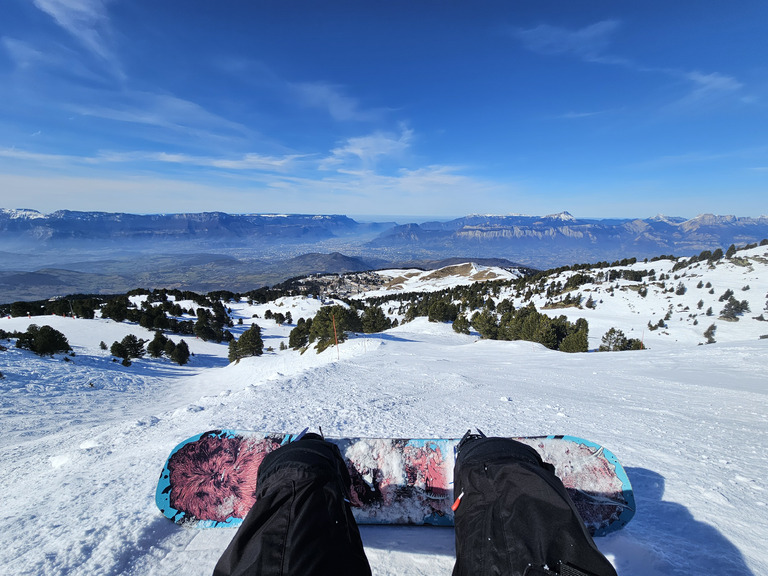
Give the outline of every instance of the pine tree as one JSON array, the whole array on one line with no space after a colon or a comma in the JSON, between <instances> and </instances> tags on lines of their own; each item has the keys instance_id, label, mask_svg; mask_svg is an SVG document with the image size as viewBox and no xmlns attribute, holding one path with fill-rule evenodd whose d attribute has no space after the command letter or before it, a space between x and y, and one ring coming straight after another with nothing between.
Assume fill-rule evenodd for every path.
<instances>
[{"instance_id":1,"label":"pine tree","mask_svg":"<svg viewBox=\"0 0 768 576\"><path fill-rule=\"evenodd\" d=\"M363 332L368 333L377 333L389 329L391 326L391 322L379 306L369 306L364 310L361 321Z\"/></svg>"},{"instance_id":2,"label":"pine tree","mask_svg":"<svg viewBox=\"0 0 768 576\"><path fill-rule=\"evenodd\" d=\"M240 338L236 342L237 358L243 358L253 356L260 356L263 354L264 346L260 327L256 324L252 324L250 328L242 334ZM234 340L230 344L231 347L234 341Z\"/></svg>"},{"instance_id":3,"label":"pine tree","mask_svg":"<svg viewBox=\"0 0 768 576\"><path fill-rule=\"evenodd\" d=\"M470 322L464 314L459 314L454 321L452 325L454 331L458 333L465 334L470 334Z\"/></svg>"},{"instance_id":4,"label":"pine tree","mask_svg":"<svg viewBox=\"0 0 768 576\"><path fill-rule=\"evenodd\" d=\"M304 318L300 318L295 328L290 331L289 338L289 347L295 350L302 348L308 344L309 340L309 333L312 319L305 321Z\"/></svg>"},{"instance_id":5,"label":"pine tree","mask_svg":"<svg viewBox=\"0 0 768 576\"><path fill-rule=\"evenodd\" d=\"M618 351L626 349L627 339L622 330L614 328L610 328L604 335L602 338L602 343L598 351Z\"/></svg>"},{"instance_id":6,"label":"pine tree","mask_svg":"<svg viewBox=\"0 0 768 576\"><path fill-rule=\"evenodd\" d=\"M127 319L128 313L128 306L129 302L127 297L121 296L112 299L105 304L102 309L102 318L110 318L118 322L122 322Z\"/></svg>"},{"instance_id":7,"label":"pine tree","mask_svg":"<svg viewBox=\"0 0 768 576\"><path fill-rule=\"evenodd\" d=\"M487 309L483 309L483 311L475 313L472 317L471 324L478 332L482 338L489 339L496 339L499 329L496 314Z\"/></svg>"},{"instance_id":8,"label":"pine tree","mask_svg":"<svg viewBox=\"0 0 768 576\"><path fill-rule=\"evenodd\" d=\"M169 339L160 331L156 331L153 339L147 346L147 351L151 357L155 358L159 358L164 354L166 345Z\"/></svg>"},{"instance_id":9,"label":"pine tree","mask_svg":"<svg viewBox=\"0 0 768 576\"><path fill-rule=\"evenodd\" d=\"M183 339L174 347L174 350L171 356L171 360L175 362L180 365L184 365L187 364L190 356L190 352L188 346Z\"/></svg>"},{"instance_id":10,"label":"pine tree","mask_svg":"<svg viewBox=\"0 0 768 576\"><path fill-rule=\"evenodd\" d=\"M309 333L309 342L317 342L316 349L320 352L337 341L340 343L346 340L347 332L358 332L362 330L362 325L359 317L354 309L344 307L339 305L322 307L313 320Z\"/></svg>"},{"instance_id":11,"label":"pine tree","mask_svg":"<svg viewBox=\"0 0 768 576\"><path fill-rule=\"evenodd\" d=\"M115 357L119 358L128 359L128 354L126 349L121 342L114 341L110 348L110 354Z\"/></svg>"},{"instance_id":12,"label":"pine tree","mask_svg":"<svg viewBox=\"0 0 768 576\"><path fill-rule=\"evenodd\" d=\"M228 360L230 363L235 362L239 362L240 358L238 351L238 344L236 340L231 340L228 345Z\"/></svg>"},{"instance_id":13,"label":"pine tree","mask_svg":"<svg viewBox=\"0 0 768 576\"><path fill-rule=\"evenodd\" d=\"M578 330L567 335L561 342L559 347L559 351L572 353L581 352L588 352L588 334L586 330Z\"/></svg>"},{"instance_id":14,"label":"pine tree","mask_svg":"<svg viewBox=\"0 0 768 576\"><path fill-rule=\"evenodd\" d=\"M132 334L128 334L122 339L121 343L125 349L128 358L142 358L145 353L144 343L145 344L147 340L140 339Z\"/></svg>"}]
</instances>

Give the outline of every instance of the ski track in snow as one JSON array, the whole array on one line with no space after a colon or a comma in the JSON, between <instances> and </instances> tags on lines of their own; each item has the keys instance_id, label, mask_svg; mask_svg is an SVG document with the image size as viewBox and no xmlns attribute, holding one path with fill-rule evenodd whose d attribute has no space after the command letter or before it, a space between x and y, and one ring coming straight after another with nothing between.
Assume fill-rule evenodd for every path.
<instances>
[{"instance_id":1,"label":"ski track in snow","mask_svg":"<svg viewBox=\"0 0 768 576\"><path fill-rule=\"evenodd\" d=\"M4 379L0 381L0 480L6 499L0 517L0 573L27 575L209 574L235 531L226 529L200 531L177 526L161 516L154 505L154 490L164 460L179 441L214 427L288 432L321 427L326 436L415 437L457 437L473 426L491 435L569 434L589 438L611 449L627 469L636 493L638 512L627 528L596 541L622 576L716 574L755 576L768 573L768 496L764 480L768 475L768 340L754 340L698 345L657 346L647 351L597 354L562 354L532 343L487 341L454 333L449 325L429 323L423 317L382 334L354 338L323 353L271 352L227 366L225 346L187 339L194 354L189 366L179 367L162 360L143 359L126 369L97 348L100 339L109 343L131 332L146 339L152 334L135 325L45 317L32 320L64 331L77 352L72 362L40 358L12 347L1 355ZM450 574L454 559L452 528L363 526L361 531L374 575ZM284 300L295 317L308 316L320 305ZM286 337L290 328L259 320L267 336ZM25 330L29 320L0 319L2 330ZM247 323L255 309L244 305L236 311Z\"/></svg>"}]
</instances>

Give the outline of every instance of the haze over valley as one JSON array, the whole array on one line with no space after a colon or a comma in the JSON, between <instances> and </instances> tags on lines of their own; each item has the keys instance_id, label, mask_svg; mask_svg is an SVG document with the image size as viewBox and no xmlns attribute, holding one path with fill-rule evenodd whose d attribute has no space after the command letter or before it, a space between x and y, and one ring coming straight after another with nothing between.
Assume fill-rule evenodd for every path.
<instances>
[{"instance_id":1,"label":"haze over valley","mask_svg":"<svg viewBox=\"0 0 768 576\"><path fill-rule=\"evenodd\" d=\"M73 293L115 294L135 288L175 288L206 292L214 290L246 291L310 273L359 271L391 267L435 268L449 263L449 259L469 260L512 268L545 269L570 264L617 260L630 257L649 258L662 254L686 256L735 244L745 245L768 237L768 217L743 217L704 215L691 219L658 216L644 219L578 219L566 212L542 217L477 215L445 221L435 221L398 225L393 222L361 222L339 215L253 214L198 213L194 214L136 214L60 211L45 215L36 211L1 209L0 218L0 302L46 298Z\"/></svg>"}]
</instances>

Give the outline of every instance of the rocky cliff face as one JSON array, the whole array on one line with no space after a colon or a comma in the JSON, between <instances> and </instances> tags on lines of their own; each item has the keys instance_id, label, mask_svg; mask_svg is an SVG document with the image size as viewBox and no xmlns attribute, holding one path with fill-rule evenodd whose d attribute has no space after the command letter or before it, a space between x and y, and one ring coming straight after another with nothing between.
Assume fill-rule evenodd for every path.
<instances>
[{"instance_id":1,"label":"rocky cliff face","mask_svg":"<svg viewBox=\"0 0 768 576\"><path fill-rule=\"evenodd\" d=\"M333 215L260 215L256 214L232 215L219 212L183 214L161 214L143 215L119 213L60 211L47 215L28 210L0 210L0 241L6 240L9 235L32 238L41 241L49 241L75 239L189 239L198 237L216 240L262 237L295 238L323 238L357 233L366 227L345 216Z\"/></svg>"},{"instance_id":2,"label":"rocky cliff face","mask_svg":"<svg viewBox=\"0 0 768 576\"><path fill-rule=\"evenodd\" d=\"M567 212L543 217L476 215L441 223L410 224L393 228L371 242L368 246L395 248L406 250L410 247L442 254L491 255L510 259L539 267L630 257L651 257L667 253L689 255L734 244L743 245L768 238L768 217L750 218L727 216L702 215L690 220L661 216L645 219L605 220L576 219Z\"/></svg>"}]
</instances>

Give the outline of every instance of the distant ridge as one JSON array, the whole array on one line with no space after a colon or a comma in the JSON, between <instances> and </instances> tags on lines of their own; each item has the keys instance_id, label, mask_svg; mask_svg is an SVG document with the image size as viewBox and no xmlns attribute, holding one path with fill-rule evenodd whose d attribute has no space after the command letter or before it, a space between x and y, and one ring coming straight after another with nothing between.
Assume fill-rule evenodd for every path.
<instances>
[{"instance_id":1,"label":"distant ridge","mask_svg":"<svg viewBox=\"0 0 768 576\"><path fill-rule=\"evenodd\" d=\"M542 268L581 262L591 262L629 257L645 258L667 253L685 256L734 244L744 245L768 238L768 217L742 217L705 214L689 219L661 215L646 219L578 219L566 212L542 217L522 215L473 215L444 222L429 222L396 226L384 232L367 245L371 248L387 248L401 251L420 250L444 257L459 253L474 257L500 257Z\"/></svg>"},{"instance_id":2,"label":"distant ridge","mask_svg":"<svg viewBox=\"0 0 768 576\"><path fill-rule=\"evenodd\" d=\"M274 284L302 274L358 272L392 266L431 269L468 262L511 269L545 269L580 263L611 262L627 258L650 258L661 255L692 256L706 250L748 245L768 238L768 217L703 214L691 219L662 215L641 219L580 219L565 211L544 216L476 214L448 221L434 221L397 225L392 222L358 222L344 215L282 214L230 214L219 212L139 215L135 214L60 210L47 215L28 209L0 209L0 301L31 300L58 295L64 291L98 293L121 291L125 286L182 287L203 292L229 285L241 291Z\"/></svg>"}]
</instances>

